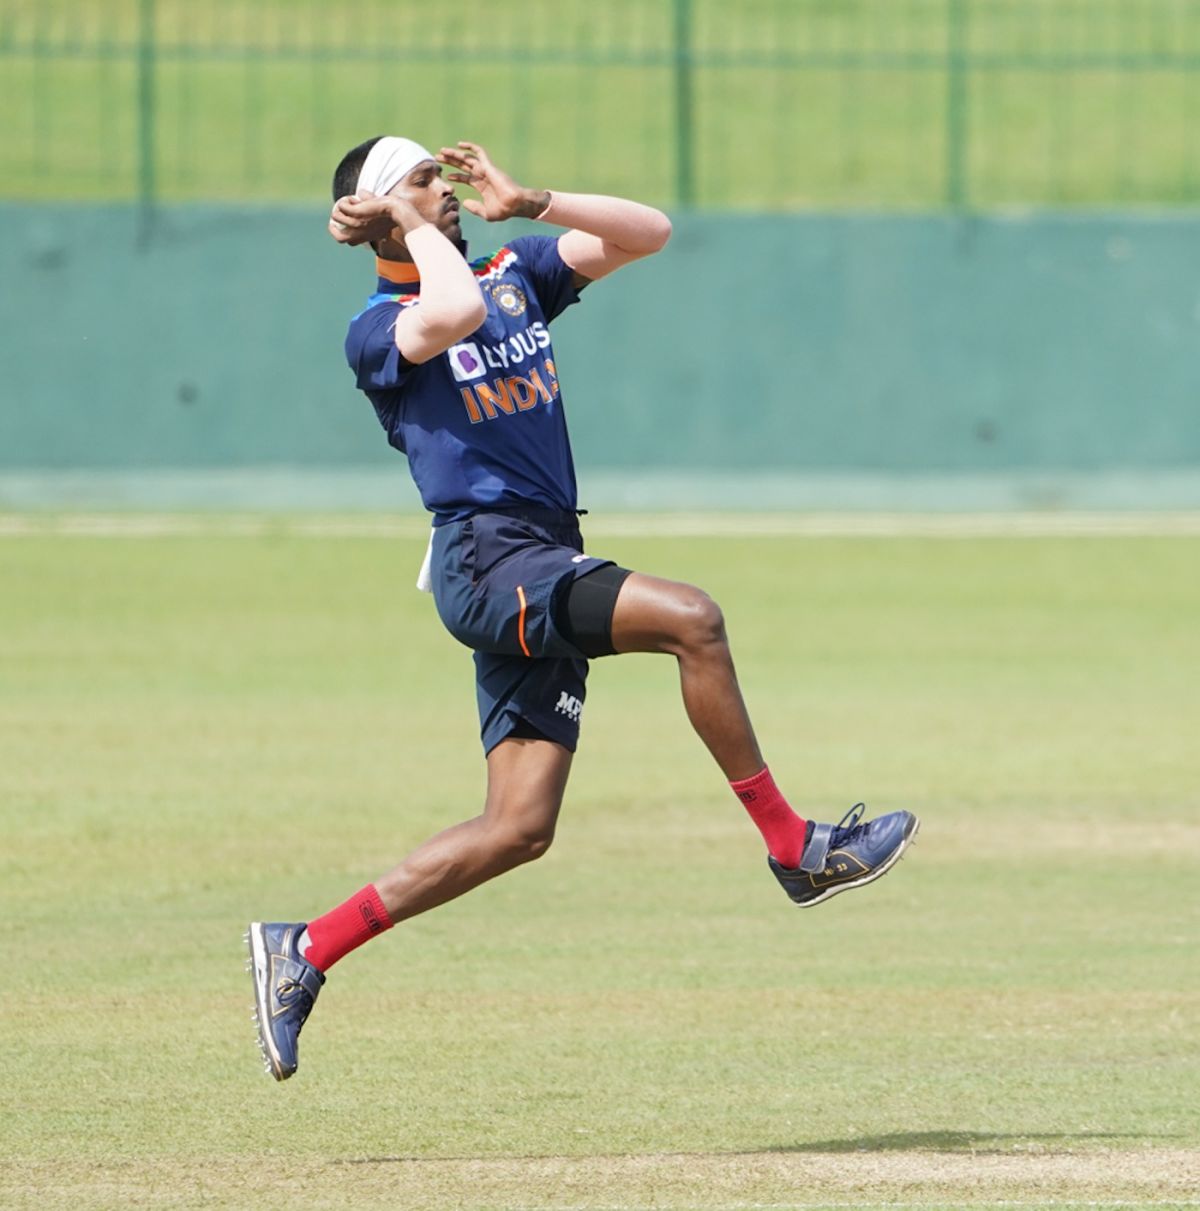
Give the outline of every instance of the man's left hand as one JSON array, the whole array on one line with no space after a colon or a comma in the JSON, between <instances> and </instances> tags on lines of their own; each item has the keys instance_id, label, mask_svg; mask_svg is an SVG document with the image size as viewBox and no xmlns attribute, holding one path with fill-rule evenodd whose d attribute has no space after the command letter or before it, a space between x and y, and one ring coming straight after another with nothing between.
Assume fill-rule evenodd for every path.
<instances>
[{"instance_id":1,"label":"man's left hand","mask_svg":"<svg viewBox=\"0 0 1200 1211\"><path fill-rule=\"evenodd\" d=\"M549 192L524 188L493 163L483 146L469 141L459 141L457 148L442 147L437 156L438 162L459 170L446 175L448 180L468 185L480 194L479 199L464 199L461 205L473 214L489 222L495 222L515 217L534 218L549 206Z\"/></svg>"},{"instance_id":2,"label":"man's left hand","mask_svg":"<svg viewBox=\"0 0 1200 1211\"><path fill-rule=\"evenodd\" d=\"M367 190L360 196L348 196L338 199L333 206L328 226L329 232L337 242L352 246L388 239L395 225L386 208L386 200L378 198Z\"/></svg>"}]
</instances>

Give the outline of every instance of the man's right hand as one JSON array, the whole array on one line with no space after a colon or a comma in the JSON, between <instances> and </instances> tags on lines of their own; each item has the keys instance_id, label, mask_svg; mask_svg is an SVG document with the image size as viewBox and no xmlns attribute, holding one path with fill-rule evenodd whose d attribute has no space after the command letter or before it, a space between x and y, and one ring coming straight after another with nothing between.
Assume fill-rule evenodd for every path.
<instances>
[{"instance_id":1,"label":"man's right hand","mask_svg":"<svg viewBox=\"0 0 1200 1211\"><path fill-rule=\"evenodd\" d=\"M337 242L353 246L388 239L402 243L408 233L427 222L410 203L394 195L378 196L365 191L360 195L340 198L334 204L328 226L330 233Z\"/></svg>"}]
</instances>

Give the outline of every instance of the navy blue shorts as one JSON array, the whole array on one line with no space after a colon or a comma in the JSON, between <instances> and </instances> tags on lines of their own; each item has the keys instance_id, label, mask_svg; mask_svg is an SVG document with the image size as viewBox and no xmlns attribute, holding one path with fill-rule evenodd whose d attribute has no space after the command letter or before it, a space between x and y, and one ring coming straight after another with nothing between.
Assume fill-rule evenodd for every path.
<instances>
[{"instance_id":1,"label":"navy blue shorts","mask_svg":"<svg viewBox=\"0 0 1200 1211\"><path fill-rule=\"evenodd\" d=\"M572 752L576 750L588 668L588 658L559 632L554 618L561 596L574 580L612 562L585 555L576 515L529 508L519 513L478 513L464 521L447 523L435 529L431 570L434 597L441 620L452 635L474 651L481 736L485 753L513 732L522 720Z\"/></svg>"}]
</instances>

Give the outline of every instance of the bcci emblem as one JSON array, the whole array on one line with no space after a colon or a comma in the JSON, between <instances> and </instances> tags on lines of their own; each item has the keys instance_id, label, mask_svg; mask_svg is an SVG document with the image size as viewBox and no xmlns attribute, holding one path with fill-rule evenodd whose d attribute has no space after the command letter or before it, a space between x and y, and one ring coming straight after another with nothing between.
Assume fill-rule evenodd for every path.
<instances>
[{"instance_id":1,"label":"bcci emblem","mask_svg":"<svg viewBox=\"0 0 1200 1211\"><path fill-rule=\"evenodd\" d=\"M492 296L502 311L511 316L516 317L524 313L527 306L527 298L521 289L515 286L506 284L499 284L492 289Z\"/></svg>"}]
</instances>

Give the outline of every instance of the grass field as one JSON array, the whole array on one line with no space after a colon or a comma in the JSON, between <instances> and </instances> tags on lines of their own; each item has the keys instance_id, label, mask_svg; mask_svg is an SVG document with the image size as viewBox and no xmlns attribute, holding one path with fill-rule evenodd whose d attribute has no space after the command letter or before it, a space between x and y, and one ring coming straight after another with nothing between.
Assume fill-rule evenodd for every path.
<instances>
[{"instance_id":1,"label":"grass field","mask_svg":"<svg viewBox=\"0 0 1200 1211\"><path fill-rule=\"evenodd\" d=\"M0 133L0 191L9 198L132 198L146 182L141 155L150 146L154 191L164 199L292 201L322 199L337 158L364 137L397 128L432 145L465 137L483 141L522 178L680 203L679 139L691 148L692 197L699 206L746 209L942 207L960 179L959 202L976 206L1193 205L1200 201L1200 70L1200 5L1194 0L834 0L530 0L502 12L489 0L437 6L409 0L224 0L220 3L166 0L0 0L0 85L7 107Z\"/></svg>"},{"instance_id":2,"label":"grass field","mask_svg":"<svg viewBox=\"0 0 1200 1211\"><path fill-rule=\"evenodd\" d=\"M630 565L705 584L725 606L744 683L771 764L799 806L827 819L863 797L875 811L910 806L924 818L920 843L885 881L808 913L792 910L767 872L760 841L685 726L669 661L644 656L597 663L558 842L544 860L393 932L336 968L304 1035L299 1076L278 1087L259 1068L240 935L251 917L303 918L346 896L435 828L475 811L481 787L469 656L439 629L430 601L410 588L421 540L305 536L281 522L259 533L117 538L45 534L0 538L0 944L0 1207L513 1209L1200 1206L1200 747L1200 538L857 539L592 536L591 547Z\"/></svg>"}]
</instances>

